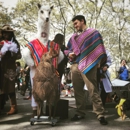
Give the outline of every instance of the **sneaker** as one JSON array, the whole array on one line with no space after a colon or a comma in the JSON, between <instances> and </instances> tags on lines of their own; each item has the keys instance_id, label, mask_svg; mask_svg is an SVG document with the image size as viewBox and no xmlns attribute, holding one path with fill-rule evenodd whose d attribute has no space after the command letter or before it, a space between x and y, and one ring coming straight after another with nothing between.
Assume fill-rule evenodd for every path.
<instances>
[{"instance_id":1,"label":"sneaker","mask_svg":"<svg viewBox=\"0 0 130 130\"><path fill-rule=\"evenodd\" d=\"M75 113L74 117L71 118L71 121L77 121L85 118L83 117L85 116L80 116L76 114Z\"/></svg>"},{"instance_id":2,"label":"sneaker","mask_svg":"<svg viewBox=\"0 0 130 130\"><path fill-rule=\"evenodd\" d=\"M29 96L22 99L26 100L31 100L31 97Z\"/></svg>"},{"instance_id":3,"label":"sneaker","mask_svg":"<svg viewBox=\"0 0 130 130\"><path fill-rule=\"evenodd\" d=\"M20 91L20 94L23 96L25 96L25 92L24 91Z\"/></svg>"},{"instance_id":4,"label":"sneaker","mask_svg":"<svg viewBox=\"0 0 130 130\"><path fill-rule=\"evenodd\" d=\"M101 117L97 120L99 120L101 125L107 125L108 123L104 117Z\"/></svg>"}]
</instances>

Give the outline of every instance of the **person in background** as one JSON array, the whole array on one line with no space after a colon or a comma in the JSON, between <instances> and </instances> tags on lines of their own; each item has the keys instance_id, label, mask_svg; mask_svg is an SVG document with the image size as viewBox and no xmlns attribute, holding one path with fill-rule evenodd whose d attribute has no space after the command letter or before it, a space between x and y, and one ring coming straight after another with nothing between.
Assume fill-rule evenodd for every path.
<instances>
[{"instance_id":1,"label":"person in background","mask_svg":"<svg viewBox=\"0 0 130 130\"><path fill-rule=\"evenodd\" d=\"M0 42L1 46L2 46L0 51L1 59L1 66L2 72L1 76L2 80L1 85L2 85L0 89L3 94L7 94L9 97L11 107L9 111L8 113L7 111L7 115L9 115L17 113L17 106L15 90L16 73L16 60L21 59L20 46L18 42L15 37L14 32L15 30L8 25L4 25L2 28L2 31L3 41Z\"/></svg>"},{"instance_id":2,"label":"person in background","mask_svg":"<svg viewBox=\"0 0 130 130\"><path fill-rule=\"evenodd\" d=\"M119 75L119 79L122 80L128 81L129 79L129 68L127 64L127 61L124 59L122 59L120 63L121 65L119 69L119 73L118 71Z\"/></svg>"},{"instance_id":3,"label":"person in background","mask_svg":"<svg viewBox=\"0 0 130 130\"><path fill-rule=\"evenodd\" d=\"M26 64L24 68L25 80L25 89L23 90L24 92L24 96L27 89L29 90L29 92L28 96L23 99L26 100L30 100L32 95L32 91L30 79L30 67L27 65Z\"/></svg>"},{"instance_id":4,"label":"person in background","mask_svg":"<svg viewBox=\"0 0 130 130\"><path fill-rule=\"evenodd\" d=\"M64 69L67 64L67 60L68 62L67 58L64 53L65 47L63 44L64 40L64 35L59 33L57 34L56 34L54 38L51 42L53 42L54 48L54 49L58 51L58 55L60 56L53 59L53 64L57 70L59 74L60 78L61 79L64 72ZM51 45L48 45L48 51L50 46ZM57 61L57 66L56 64Z\"/></svg>"},{"instance_id":5,"label":"person in background","mask_svg":"<svg viewBox=\"0 0 130 130\"><path fill-rule=\"evenodd\" d=\"M65 54L67 55L70 60L72 64L71 69L72 77L72 81L74 88L74 92L76 103L76 114L70 119L73 121L81 120L81 119L85 118L86 112L85 96L84 85L86 85L88 89L90 96L92 100L94 111L97 116L97 118L102 125L107 125L108 123L104 117L104 109L99 92L97 88L97 69L98 67L102 67L106 60L106 53L101 34L95 29L87 27L85 17L82 15L77 15L72 19L73 25L77 32L73 34L69 41L67 46L67 50L65 50Z\"/></svg>"},{"instance_id":6,"label":"person in background","mask_svg":"<svg viewBox=\"0 0 130 130\"><path fill-rule=\"evenodd\" d=\"M112 63L112 61L110 53L107 49L106 51L107 57L107 61L105 65L103 66L101 66L103 67L99 69L98 77L100 77L100 79L98 81L98 85L101 92L100 94L103 105L105 107L106 100L108 96L109 93L112 92L112 86L110 80L110 74L108 70L109 67Z\"/></svg>"},{"instance_id":7,"label":"person in background","mask_svg":"<svg viewBox=\"0 0 130 130\"><path fill-rule=\"evenodd\" d=\"M64 39L64 35L59 33L57 34L56 34L53 41L58 44L60 49L59 58L57 70L59 74L60 79L60 83L61 82L63 74L65 73L65 68L67 65L68 59L66 55L65 56L64 51L66 48L64 44L63 46ZM61 83L60 86L60 94L62 90L61 91L62 85Z\"/></svg>"},{"instance_id":8,"label":"person in background","mask_svg":"<svg viewBox=\"0 0 130 130\"><path fill-rule=\"evenodd\" d=\"M20 90L20 79L19 79L21 67L20 61L19 63L17 60L16 65L16 82L18 90Z\"/></svg>"},{"instance_id":9,"label":"person in background","mask_svg":"<svg viewBox=\"0 0 130 130\"><path fill-rule=\"evenodd\" d=\"M20 81L20 94L24 96L25 96L26 88L25 75L24 70L25 72L24 68L21 68L20 71L19 79Z\"/></svg>"}]
</instances>

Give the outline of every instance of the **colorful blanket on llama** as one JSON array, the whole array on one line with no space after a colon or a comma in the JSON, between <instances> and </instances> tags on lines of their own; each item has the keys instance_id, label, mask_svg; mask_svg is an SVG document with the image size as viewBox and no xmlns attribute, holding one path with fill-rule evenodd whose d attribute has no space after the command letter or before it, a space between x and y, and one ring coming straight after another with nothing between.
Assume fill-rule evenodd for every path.
<instances>
[{"instance_id":1,"label":"colorful blanket on llama","mask_svg":"<svg viewBox=\"0 0 130 130\"><path fill-rule=\"evenodd\" d=\"M27 44L25 45L28 47L31 52L32 56L34 60L34 61L36 67L40 61L41 58L43 54L47 52L47 50L46 46L45 46L41 43L40 42L38 39L36 39L31 41Z\"/></svg>"},{"instance_id":2,"label":"colorful blanket on llama","mask_svg":"<svg viewBox=\"0 0 130 130\"><path fill-rule=\"evenodd\" d=\"M97 30L91 28L89 29L88 29L79 35L76 33L72 36L68 43L67 48L68 46L68 50L65 51L66 56L67 55L71 52L74 52L78 59L78 66L79 70L85 74L92 68L97 64L100 62L101 64L106 61L106 52L104 47L102 38L100 34Z\"/></svg>"}]
</instances>

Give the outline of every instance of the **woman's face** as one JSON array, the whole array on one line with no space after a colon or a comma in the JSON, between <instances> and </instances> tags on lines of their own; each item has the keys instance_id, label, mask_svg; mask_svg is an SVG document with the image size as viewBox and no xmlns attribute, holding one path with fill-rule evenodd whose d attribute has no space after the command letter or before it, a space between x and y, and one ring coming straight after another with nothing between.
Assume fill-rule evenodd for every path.
<instances>
[{"instance_id":1,"label":"woman's face","mask_svg":"<svg viewBox=\"0 0 130 130\"><path fill-rule=\"evenodd\" d=\"M12 36L12 32L3 32L3 36L4 40L11 40Z\"/></svg>"},{"instance_id":2,"label":"woman's face","mask_svg":"<svg viewBox=\"0 0 130 130\"><path fill-rule=\"evenodd\" d=\"M126 63L126 61L124 60L122 60L122 64L125 65Z\"/></svg>"}]
</instances>

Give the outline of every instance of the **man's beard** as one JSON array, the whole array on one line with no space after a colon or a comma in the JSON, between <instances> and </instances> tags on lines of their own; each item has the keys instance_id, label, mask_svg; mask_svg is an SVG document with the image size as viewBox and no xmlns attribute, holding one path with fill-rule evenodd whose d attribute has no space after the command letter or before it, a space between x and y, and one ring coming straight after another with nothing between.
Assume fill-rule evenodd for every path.
<instances>
[{"instance_id":1,"label":"man's beard","mask_svg":"<svg viewBox=\"0 0 130 130\"><path fill-rule=\"evenodd\" d=\"M83 32L83 27L81 25L78 30L78 32L81 32L79 33Z\"/></svg>"},{"instance_id":2,"label":"man's beard","mask_svg":"<svg viewBox=\"0 0 130 130\"><path fill-rule=\"evenodd\" d=\"M83 31L81 27L78 31L78 32L82 32Z\"/></svg>"}]
</instances>

